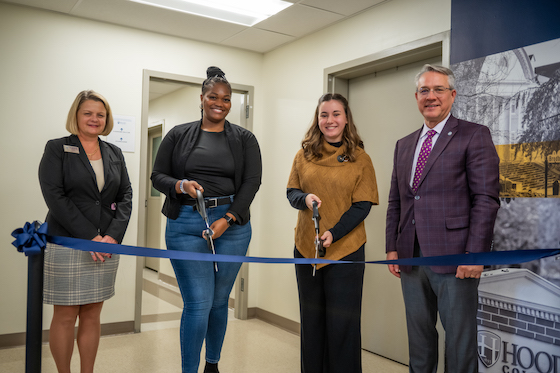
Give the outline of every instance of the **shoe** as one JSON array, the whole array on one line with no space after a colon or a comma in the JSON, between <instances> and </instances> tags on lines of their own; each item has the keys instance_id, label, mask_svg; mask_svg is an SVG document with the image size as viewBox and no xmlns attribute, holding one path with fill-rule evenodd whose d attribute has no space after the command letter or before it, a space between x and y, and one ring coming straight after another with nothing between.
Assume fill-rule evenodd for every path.
<instances>
[{"instance_id":1,"label":"shoe","mask_svg":"<svg viewBox=\"0 0 560 373\"><path fill-rule=\"evenodd\" d=\"M219 373L218 367L218 363L212 363L206 362L204 373Z\"/></svg>"}]
</instances>

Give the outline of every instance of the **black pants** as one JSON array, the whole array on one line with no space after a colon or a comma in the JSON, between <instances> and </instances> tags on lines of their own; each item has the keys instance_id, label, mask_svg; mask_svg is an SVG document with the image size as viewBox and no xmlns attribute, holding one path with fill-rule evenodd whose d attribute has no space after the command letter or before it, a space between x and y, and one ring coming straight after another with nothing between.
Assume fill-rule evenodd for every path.
<instances>
[{"instance_id":1,"label":"black pants","mask_svg":"<svg viewBox=\"0 0 560 373\"><path fill-rule=\"evenodd\" d=\"M313 266L306 264L295 264L300 304L301 334L301 373L361 373L361 312L363 281L365 264L332 264L315 271L317 275L313 276ZM352 261L365 261L364 245L355 252L342 259ZM293 254L297 258L302 258L301 254L296 249Z\"/></svg>"}]
</instances>

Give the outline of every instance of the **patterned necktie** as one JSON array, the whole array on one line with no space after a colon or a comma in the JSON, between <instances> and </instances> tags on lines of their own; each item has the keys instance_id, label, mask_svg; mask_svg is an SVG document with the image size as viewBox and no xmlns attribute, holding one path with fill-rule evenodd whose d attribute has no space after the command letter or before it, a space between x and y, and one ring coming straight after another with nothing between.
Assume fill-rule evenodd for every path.
<instances>
[{"instance_id":1,"label":"patterned necktie","mask_svg":"<svg viewBox=\"0 0 560 373\"><path fill-rule=\"evenodd\" d=\"M420 151L417 161L412 188L415 193L418 188L420 179L422 175L424 168L431 151L432 145L432 140L433 136L437 133L435 130L430 130L427 132L427 136L422 145Z\"/></svg>"}]
</instances>

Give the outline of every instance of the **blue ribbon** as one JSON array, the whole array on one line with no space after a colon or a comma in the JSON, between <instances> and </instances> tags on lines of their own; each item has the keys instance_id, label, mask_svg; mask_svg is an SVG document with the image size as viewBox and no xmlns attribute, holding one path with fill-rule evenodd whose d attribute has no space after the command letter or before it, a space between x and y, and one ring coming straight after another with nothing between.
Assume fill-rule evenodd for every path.
<instances>
[{"instance_id":1,"label":"blue ribbon","mask_svg":"<svg viewBox=\"0 0 560 373\"><path fill-rule=\"evenodd\" d=\"M17 249L20 252L24 252L26 256L40 254L42 250L46 247L47 239L47 224L45 223L41 225L36 221L32 223L27 222L23 228L19 228L13 231L11 234L15 239L12 243Z\"/></svg>"},{"instance_id":2,"label":"blue ribbon","mask_svg":"<svg viewBox=\"0 0 560 373\"><path fill-rule=\"evenodd\" d=\"M532 250L493 251L489 252L473 253L453 255L448 255L428 257L420 257L405 259L378 261L365 263L388 264L392 264L416 266L447 266L470 265L507 265L518 264L557 255L560 255L560 249L534 249Z\"/></svg>"},{"instance_id":3,"label":"blue ribbon","mask_svg":"<svg viewBox=\"0 0 560 373\"><path fill-rule=\"evenodd\" d=\"M46 235L47 227L46 222L35 230L35 226L27 222L24 228L16 229L12 234L16 239L13 244L18 247L18 251L27 250L40 250L45 247L45 238L49 242L81 251L91 251L115 254L185 260L215 262L236 262L290 264L321 264L350 263L385 264L437 266L472 265L506 265L523 263L556 255L560 255L560 249L547 249L500 251L438 256L391 260L357 262L322 259L298 258L275 258L243 256L175 251L106 243L67 237ZM32 240L37 240L37 244L32 244Z\"/></svg>"}]
</instances>

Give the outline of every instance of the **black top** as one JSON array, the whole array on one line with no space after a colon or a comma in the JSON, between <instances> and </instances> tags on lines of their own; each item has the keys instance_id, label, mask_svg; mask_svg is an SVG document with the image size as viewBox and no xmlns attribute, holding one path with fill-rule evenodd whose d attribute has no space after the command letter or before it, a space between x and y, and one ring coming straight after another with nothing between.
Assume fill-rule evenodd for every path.
<instances>
[{"instance_id":1,"label":"black top","mask_svg":"<svg viewBox=\"0 0 560 373\"><path fill-rule=\"evenodd\" d=\"M90 240L99 235L103 236L108 235L121 243L130 219L132 207L132 190L122 152L117 146L98 140L103 163L105 183L103 189L99 191L94 171L77 136L70 136L48 141L39 166L39 179L42 192L46 203L49 210L46 219L49 234Z\"/></svg>"},{"instance_id":2,"label":"black top","mask_svg":"<svg viewBox=\"0 0 560 373\"><path fill-rule=\"evenodd\" d=\"M164 215L171 219L176 219L179 214L181 202L175 190L175 186L178 180L186 179L185 167L186 163L191 161L190 157L201 132L201 120L174 126L163 139L157 154L151 178L154 187L167 196L162 211ZM228 211L235 216L237 224L246 224L250 218L249 207L261 184L262 166L260 150L258 143L254 135L246 129L225 121L224 130L232 157L233 157L234 171L235 198Z\"/></svg>"},{"instance_id":3,"label":"black top","mask_svg":"<svg viewBox=\"0 0 560 373\"><path fill-rule=\"evenodd\" d=\"M217 197L235 194L235 187L234 182L235 170L233 157L227 141L225 131L219 132L213 132L201 131L199 137L185 166L185 171L186 179L197 181L204 189L204 197Z\"/></svg>"},{"instance_id":4,"label":"black top","mask_svg":"<svg viewBox=\"0 0 560 373\"><path fill-rule=\"evenodd\" d=\"M329 230L333 237L333 243L352 231L355 228L367 217L371 209L372 203L368 201L360 201L352 204L350 208L343 214L335 226ZM308 208L305 202L305 198L310 193L305 193L301 190L296 188L287 188L287 197L292 207L300 210L304 210ZM342 146L342 142L332 143L328 143L336 148Z\"/></svg>"}]
</instances>

